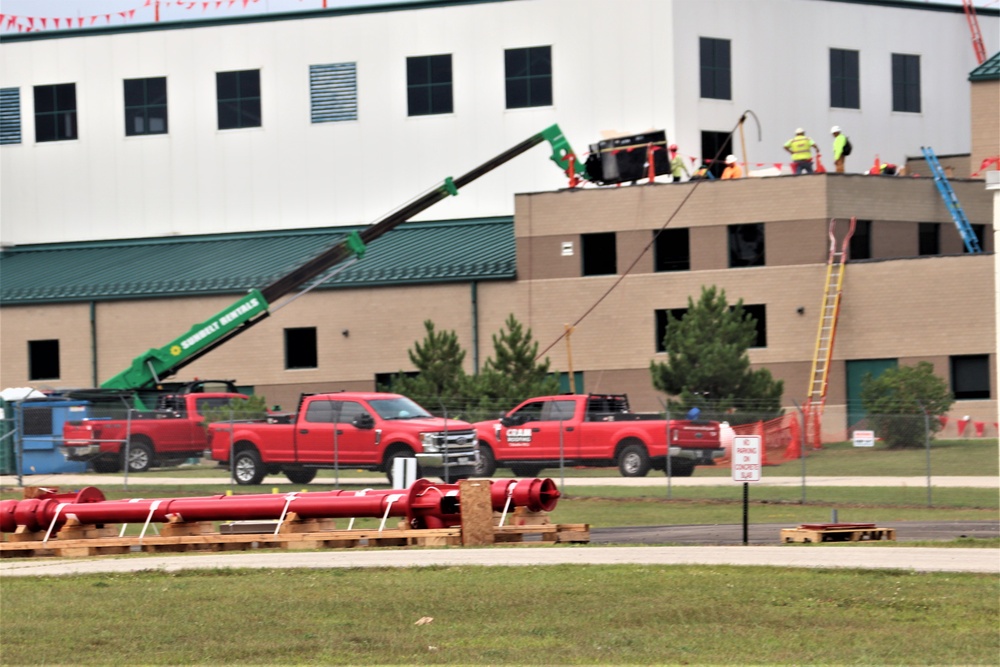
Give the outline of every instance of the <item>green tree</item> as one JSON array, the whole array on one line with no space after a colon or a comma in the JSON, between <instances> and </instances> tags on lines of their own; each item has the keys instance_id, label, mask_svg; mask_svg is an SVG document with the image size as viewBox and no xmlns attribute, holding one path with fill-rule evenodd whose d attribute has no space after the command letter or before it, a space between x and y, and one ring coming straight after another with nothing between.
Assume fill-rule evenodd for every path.
<instances>
[{"instance_id":1,"label":"green tree","mask_svg":"<svg viewBox=\"0 0 1000 667\"><path fill-rule=\"evenodd\" d=\"M668 401L668 408L673 412L687 411L691 407L701 407L703 417L718 418L723 416L731 422L740 422L740 413L747 413L747 420L780 412L783 381L775 380L768 369L751 369L747 351L756 338L756 323L752 315L744 311L742 299L730 308L724 292L713 287L703 287L698 303L689 297L687 312L680 320L669 314L664 341L667 358L665 362L651 361L650 369L654 387L672 397Z\"/></svg>"},{"instance_id":2,"label":"green tree","mask_svg":"<svg viewBox=\"0 0 1000 667\"><path fill-rule=\"evenodd\" d=\"M933 365L924 361L912 366L904 366L886 370L877 377L867 374L862 380L860 399L875 433L891 448L921 447L925 445L925 428L935 433L942 427L939 417L947 414L954 402L954 398L943 379L933 373Z\"/></svg>"},{"instance_id":3,"label":"green tree","mask_svg":"<svg viewBox=\"0 0 1000 667\"><path fill-rule=\"evenodd\" d=\"M486 360L481 373L476 379L474 390L481 408L490 411L508 410L527 398L560 393L559 381L550 374L550 362L548 358L541 362L536 361L539 344L533 338L530 328L526 329L511 313L505 321L505 327L492 337L494 351L492 357Z\"/></svg>"},{"instance_id":4,"label":"green tree","mask_svg":"<svg viewBox=\"0 0 1000 667\"><path fill-rule=\"evenodd\" d=\"M453 331L436 331L435 324L427 319L424 323L426 334L422 342L417 340L408 355L418 374L410 378L402 371L393 377L388 389L411 397L430 411L440 415L445 408L452 417L452 411L460 410L467 402L466 395L470 387L470 380L463 367L466 352L460 346L457 334Z\"/></svg>"}]
</instances>

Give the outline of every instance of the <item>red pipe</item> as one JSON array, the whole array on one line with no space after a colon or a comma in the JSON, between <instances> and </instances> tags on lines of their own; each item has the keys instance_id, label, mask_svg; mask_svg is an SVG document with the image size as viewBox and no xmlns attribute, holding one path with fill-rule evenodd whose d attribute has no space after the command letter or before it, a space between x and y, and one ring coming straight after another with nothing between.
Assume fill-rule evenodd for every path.
<instances>
[{"instance_id":1,"label":"red pipe","mask_svg":"<svg viewBox=\"0 0 1000 667\"><path fill-rule=\"evenodd\" d=\"M106 501L98 489L90 486L75 494L51 494L38 498L19 501L9 500L0 502L0 532L14 532L20 525L31 531L59 528L71 517L83 524L165 522L173 518L183 521L264 520L278 519L293 511L301 519L363 517L405 517L413 528L435 528L459 525L461 520L458 484L435 484L420 478L407 490L324 491L307 493L226 495L184 498L140 499ZM560 495L552 479L495 480L491 485L491 504L497 512L521 505L531 511L551 511Z\"/></svg>"}]
</instances>

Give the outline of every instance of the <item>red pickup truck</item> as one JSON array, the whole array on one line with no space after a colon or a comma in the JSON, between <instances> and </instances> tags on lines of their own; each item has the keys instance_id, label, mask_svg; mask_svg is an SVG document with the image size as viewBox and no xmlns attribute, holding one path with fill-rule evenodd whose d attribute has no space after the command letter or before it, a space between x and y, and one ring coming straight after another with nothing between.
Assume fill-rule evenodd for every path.
<instances>
[{"instance_id":1,"label":"red pickup truck","mask_svg":"<svg viewBox=\"0 0 1000 667\"><path fill-rule=\"evenodd\" d=\"M697 464L710 465L725 453L720 441L719 423L712 421L666 420L657 415L631 413L626 395L591 395L546 396L528 399L500 419L475 424L479 440L479 465L476 476L490 477L497 467L509 467L516 476L535 477L543 468L558 467L561 461L566 465L599 467L616 465L623 477L643 477L652 469L667 471L667 435L669 431L670 475L675 476L691 476Z\"/></svg>"},{"instance_id":2,"label":"red pickup truck","mask_svg":"<svg viewBox=\"0 0 1000 667\"><path fill-rule=\"evenodd\" d=\"M247 398L245 394L229 392L202 392L200 393L168 394L157 397L155 410L131 410L131 418L121 418L130 406L118 397L104 401L92 400L91 404L82 408L88 412L88 418L67 421L64 425L62 451L67 460L91 462L96 472L116 472L122 469L128 440L128 472L144 472L154 465L176 465L189 458L202 457L208 443L202 412L207 409L225 407L233 398Z\"/></svg>"},{"instance_id":3,"label":"red pickup truck","mask_svg":"<svg viewBox=\"0 0 1000 667\"><path fill-rule=\"evenodd\" d=\"M393 462L397 457L417 458L418 476L447 476L450 482L473 476L478 461L475 429L469 423L435 417L409 398L398 394L371 392L337 392L302 396L296 413L283 417L271 416L265 421L212 423L209 427L210 457L224 465L230 465L237 484L259 484L266 474L284 473L294 484L311 482L318 470L345 467L385 472L392 483Z\"/></svg>"}]
</instances>

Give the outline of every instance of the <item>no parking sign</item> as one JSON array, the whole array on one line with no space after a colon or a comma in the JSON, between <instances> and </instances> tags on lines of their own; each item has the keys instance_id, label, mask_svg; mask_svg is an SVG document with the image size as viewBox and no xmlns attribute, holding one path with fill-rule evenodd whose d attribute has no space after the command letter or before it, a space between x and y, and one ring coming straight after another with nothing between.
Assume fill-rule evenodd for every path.
<instances>
[{"instance_id":1,"label":"no parking sign","mask_svg":"<svg viewBox=\"0 0 1000 667\"><path fill-rule=\"evenodd\" d=\"M734 481L741 482L747 482L760 481L762 464L761 447L761 436L756 435L752 436L738 436L734 437L732 448L732 476Z\"/></svg>"}]
</instances>

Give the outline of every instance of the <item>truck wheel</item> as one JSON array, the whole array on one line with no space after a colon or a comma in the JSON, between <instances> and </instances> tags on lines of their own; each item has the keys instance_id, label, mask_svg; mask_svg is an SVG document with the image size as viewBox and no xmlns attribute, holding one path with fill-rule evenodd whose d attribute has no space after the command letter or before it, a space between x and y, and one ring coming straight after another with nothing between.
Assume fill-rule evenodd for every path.
<instances>
[{"instance_id":1,"label":"truck wheel","mask_svg":"<svg viewBox=\"0 0 1000 667\"><path fill-rule=\"evenodd\" d=\"M314 479L317 473L316 469L307 469L305 470L285 470L284 473L291 482L295 484L308 484Z\"/></svg>"},{"instance_id":2,"label":"truck wheel","mask_svg":"<svg viewBox=\"0 0 1000 667\"><path fill-rule=\"evenodd\" d=\"M474 472L475 477L492 477L496 469L496 462L491 448L486 445L481 445L479 452L479 459Z\"/></svg>"},{"instance_id":3,"label":"truck wheel","mask_svg":"<svg viewBox=\"0 0 1000 667\"><path fill-rule=\"evenodd\" d=\"M238 485L255 485L260 484L265 475L265 471L257 451L253 449L245 449L238 452L235 457L233 464L234 476Z\"/></svg>"},{"instance_id":4,"label":"truck wheel","mask_svg":"<svg viewBox=\"0 0 1000 667\"><path fill-rule=\"evenodd\" d=\"M669 473L674 477L692 477L696 465L692 462L687 460L673 458L670 462L670 469Z\"/></svg>"},{"instance_id":5,"label":"truck wheel","mask_svg":"<svg viewBox=\"0 0 1000 667\"><path fill-rule=\"evenodd\" d=\"M624 477L643 477L647 475L651 466L649 457L645 447L641 445L633 444L625 447L622 451L619 457L619 468L620 474Z\"/></svg>"},{"instance_id":6,"label":"truck wheel","mask_svg":"<svg viewBox=\"0 0 1000 667\"><path fill-rule=\"evenodd\" d=\"M545 467L533 464L513 464L509 467L514 475L520 477L536 477Z\"/></svg>"},{"instance_id":7,"label":"truck wheel","mask_svg":"<svg viewBox=\"0 0 1000 667\"><path fill-rule=\"evenodd\" d=\"M408 449L404 449L395 451L387 456L385 463L385 470L389 483L392 488L397 488L393 479L393 471L395 458L414 458L414 453ZM419 465L416 471L416 477L418 480L422 475Z\"/></svg>"},{"instance_id":8,"label":"truck wheel","mask_svg":"<svg viewBox=\"0 0 1000 667\"><path fill-rule=\"evenodd\" d=\"M128 450L128 472L133 473L138 473L147 471L152 465L153 459L153 452L151 447L147 444L143 442L130 442Z\"/></svg>"}]
</instances>

